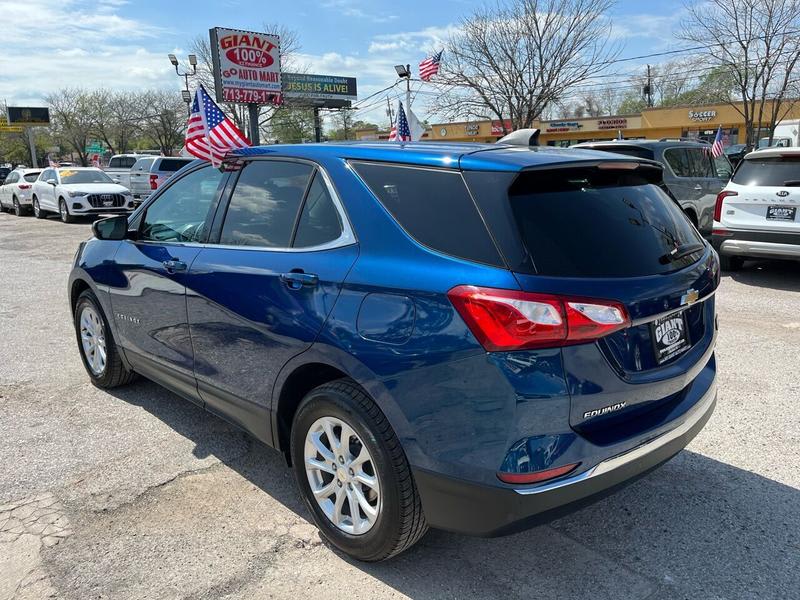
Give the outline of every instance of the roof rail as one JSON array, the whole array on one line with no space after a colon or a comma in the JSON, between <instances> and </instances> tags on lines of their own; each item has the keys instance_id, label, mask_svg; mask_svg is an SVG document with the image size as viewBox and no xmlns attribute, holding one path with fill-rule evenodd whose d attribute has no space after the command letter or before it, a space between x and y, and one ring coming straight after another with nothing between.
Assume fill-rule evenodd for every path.
<instances>
[{"instance_id":1,"label":"roof rail","mask_svg":"<svg viewBox=\"0 0 800 600\"><path fill-rule=\"evenodd\" d=\"M496 144L506 144L516 146L530 147L533 146L539 146L539 140L540 130L535 128L534 128L516 130L497 140Z\"/></svg>"},{"instance_id":2,"label":"roof rail","mask_svg":"<svg viewBox=\"0 0 800 600\"><path fill-rule=\"evenodd\" d=\"M711 143L701 138L681 137L666 137L658 139L659 142L680 141L684 141L700 143L705 144L709 144Z\"/></svg>"}]
</instances>

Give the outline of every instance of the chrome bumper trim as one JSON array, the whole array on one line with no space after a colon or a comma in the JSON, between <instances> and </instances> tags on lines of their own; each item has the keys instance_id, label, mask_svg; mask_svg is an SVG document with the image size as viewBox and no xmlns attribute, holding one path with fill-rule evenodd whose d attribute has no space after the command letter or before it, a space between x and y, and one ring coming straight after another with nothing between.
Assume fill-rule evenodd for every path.
<instances>
[{"instance_id":1,"label":"chrome bumper trim","mask_svg":"<svg viewBox=\"0 0 800 600\"><path fill-rule=\"evenodd\" d=\"M774 257L789 257L800 258L800 244L789 244L770 242L739 240L736 239L732 240L724 240L721 245L720 249L722 254L729 255L755 256Z\"/></svg>"},{"instance_id":2,"label":"chrome bumper trim","mask_svg":"<svg viewBox=\"0 0 800 600\"><path fill-rule=\"evenodd\" d=\"M547 492L575 484L610 472L639 459L682 436L692 429L713 407L717 392L715 380L704 395L687 414L683 422L675 428L660 435L626 452L607 459L584 472L571 477L529 488L519 488L514 491L521 495L532 495Z\"/></svg>"}]
</instances>

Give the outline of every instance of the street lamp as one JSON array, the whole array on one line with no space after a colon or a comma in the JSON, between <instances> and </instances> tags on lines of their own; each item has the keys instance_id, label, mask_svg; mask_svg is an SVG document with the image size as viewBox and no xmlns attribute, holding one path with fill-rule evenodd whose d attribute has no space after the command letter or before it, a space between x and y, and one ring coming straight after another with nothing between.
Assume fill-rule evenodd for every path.
<instances>
[{"instance_id":1,"label":"street lamp","mask_svg":"<svg viewBox=\"0 0 800 600\"><path fill-rule=\"evenodd\" d=\"M410 83L412 75L410 68L410 65L395 65L394 67L399 78L406 80L406 108L405 108L407 119L408 117L408 111L410 111L411 98L410 91Z\"/></svg>"},{"instance_id":2,"label":"street lamp","mask_svg":"<svg viewBox=\"0 0 800 600\"><path fill-rule=\"evenodd\" d=\"M189 64L192 68L191 72L187 71L181 73L179 69L179 62L174 54L170 53L168 57L171 63L174 67L177 75L184 78L185 84L185 88L182 92L182 98L187 104L187 113L191 116L191 93L189 89L188 77L196 74L197 68L197 57L193 54L188 54L188 60Z\"/></svg>"}]
</instances>

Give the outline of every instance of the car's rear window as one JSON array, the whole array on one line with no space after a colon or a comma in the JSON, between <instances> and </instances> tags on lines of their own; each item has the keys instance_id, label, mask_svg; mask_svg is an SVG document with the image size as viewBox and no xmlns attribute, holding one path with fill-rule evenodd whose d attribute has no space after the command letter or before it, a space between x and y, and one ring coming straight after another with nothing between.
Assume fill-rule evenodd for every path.
<instances>
[{"instance_id":1,"label":"car's rear window","mask_svg":"<svg viewBox=\"0 0 800 600\"><path fill-rule=\"evenodd\" d=\"M596 150L640 158L652 160L655 158L652 150L634 146L604 146L591 147L591 149Z\"/></svg>"},{"instance_id":2,"label":"car's rear window","mask_svg":"<svg viewBox=\"0 0 800 600\"><path fill-rule=\"evenodd\" d=\"M406 232L420 243L439 252L472 261L498 266L504 265L498 251L487 230L459 171L394 165L382 163L352 162L354 169L393 217Z\"/></svg>"},{"instance_id":3,"label":"car's rear window","mask_svg":"<svg viewBox=\"0 0 800 600\"><path fill-rule=\"evenodd\" d=\"M190 163L193 159L165 158L163 158L158 166L158 171L174 172L179 170L186 165Z\"/></svg>"},{"instance_id":4,"label":"car's rear window","mask_svg":"<svg viewBox=\"0 0 800 600\"><path fill-rule=\"evenodd\" d=\"M732 179L733 183L750 186L800 186L800 155L792 155L790 156L782 156L746 159L740 163Z\"/></svg>"},{"instance_id":5,"label":"car's rear window","mask_svg":"<svg viewBox=\"0 0 800 600\"><path fill-rule=\"evenodd\" d=\"M24 174L24 178L26 182L35 182L38 178L40 174L40 172L36 171L38 172L32 172Z\"/></svg>"},{"instance_id":6,"label":"car's rear window","mask_svg":"<svg viewBox=\"0 0 800 600\"><path fill-rule=\"evenodd\" d=\"M577 277L633 277L665 273L690 265L699 258L700 250L674 261L667 260L666 256L677 247L700 244L702 240L681 210L649 177L631 171L577 168L550 172L533 171L521 174L511 187L509 193L512 211L524 243L532 257L535 273L550 276Z\"/></svg>"}]
</instances>

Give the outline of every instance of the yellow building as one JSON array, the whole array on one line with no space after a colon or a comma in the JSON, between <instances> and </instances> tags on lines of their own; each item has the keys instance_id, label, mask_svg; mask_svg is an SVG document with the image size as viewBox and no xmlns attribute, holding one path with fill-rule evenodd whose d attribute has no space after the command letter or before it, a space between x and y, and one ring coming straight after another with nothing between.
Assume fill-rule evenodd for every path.
<instances>
[{"instance_id":1,"label":"yellow building","mask_svg":"<svg viewBox=\"0 0 800 600\"><path fill-rule=\"evenodd\" d=\"M713 140L719 126L723 132L723 141L726 146L745 142L745 118L730 104L708 104L666 108L645 109L641 114L619 115L595 118L572 118L534 122L533 127L541 129L540 143L544 145L567 146L586 141L609 140L619 137L627 139L651 139L687 137ZM494 142L503 135L501 123L496 121L473 121L433 124L422 139L426 141ZM800 101L795 100L784 103L782 120L800 118ZM356 139L388 139L388 132L373 130L356 130ZM763 117L768 118L771 107L768 102ZM764 136L768 125L765 121L761 125L765 130Z\"/></svg>"}]
</instances>

